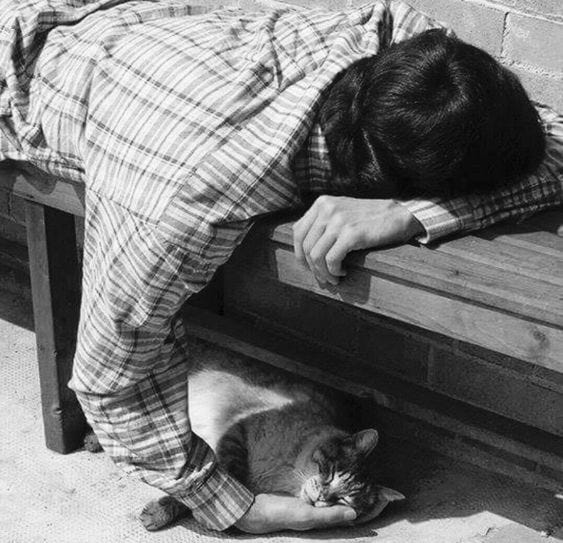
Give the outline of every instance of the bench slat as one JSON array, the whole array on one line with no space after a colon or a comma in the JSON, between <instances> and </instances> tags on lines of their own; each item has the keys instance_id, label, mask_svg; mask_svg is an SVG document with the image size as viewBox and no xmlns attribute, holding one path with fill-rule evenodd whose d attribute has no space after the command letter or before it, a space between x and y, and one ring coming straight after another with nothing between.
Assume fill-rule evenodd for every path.
<instances>
[{"instance_id":1,"label":"bench slat","mask_svg":"<svg viewBox=\"0 0 563 543\"><path fill-rule=\"evenodd\" d=\"M261 276L382 315L520 359L559 372L563 371L563 335L560 328L543 323L531 322L515 314L499 312L495 307L487 307L469 300L449 296L405 282L384 274L378 274L364 267L354 268L338 287L322 288L307 270L296 261L293 252L286 246L274 244L263 238L244 246L226 267L226 273L242 273Z\"/></svg>"},{"instance_id":2,"label":"bench slat","mask_svg":"<svg viewBox=\"0 0 563 543\"><path fill-rule=\"evenodd\" d=\"M541 213L541 215L535 215L526 220L526 226L534 226L540 230L549 232L563 238L563 225L562 216L563 212L559 210L552 210Z\"/></svg>"},{"instance_id":3,"label":"bench slat","mask_svg":"<svg viewBox=\"0 0 563 543\"><path fill-rule=\"evenodd\" d=\"M445 249L429 249L408 245L404 246L359 253L348 258L349 266L356 269L363 268L372 272L403 280L414 286L426 287L444 295L461 298L493 308L559 327L563 326L563 300L547 274L545 279L532 279L524 273L520 273L508 276L505 271L493 265L476 264L468 255L461 256L448 254ZM279 223L279 219L268 224L261 225L257 238L266 236L271 240L286 246L292 246L292 223L287 221ZM556 260L549 268L557 269L558 265ZM490 258L495 259L494 252Z\"/></svg>"},{"instance_id":4,"label":"bench slat","mask_svg":"<svg viewBox=\"0 0 563 543\"><path fill-rule=\"evenodd\" d=\"M79 216L84 216L84 189L81 184L51 176L38 170L26 166L30 171L15 167L10 163L0 165L0 188L7 190L24 199L32 201Z\"/></svg>"},{"instance_id":5,"label":"bench slat","mask_svg":"<svg viewBox=\"0 0 563 543\"><path fill-rule=\"evenodd\" d=\"M561 237L542 230L526 230L517 226L519 225L510 224L509 227L502 225L494 226L475 234L478 238L489 240L496 243L504 243L513 246L521 247L531 251L540 252L551 257L561 259L563 241ZM560 215L561 224L563 224L563 211Z\"/></svg>"},{"instance_id":6,"label":"bench slat","mask_svg":"<svg viewBox=\"0 0 563 543\"><path fill-rule=\"evenodd\" d=\"M553 286L563 287L563 247L560 255L555 256L543 253L539 247L535 251L525 247L499 242L493 242L473 236L467 236L442 244L436 250L445 254L459 257L472 262L477 266L486 266L500 269L510 273L511 278L516 275L533 280L541 281Z\"/></svg>"}]
</instances>

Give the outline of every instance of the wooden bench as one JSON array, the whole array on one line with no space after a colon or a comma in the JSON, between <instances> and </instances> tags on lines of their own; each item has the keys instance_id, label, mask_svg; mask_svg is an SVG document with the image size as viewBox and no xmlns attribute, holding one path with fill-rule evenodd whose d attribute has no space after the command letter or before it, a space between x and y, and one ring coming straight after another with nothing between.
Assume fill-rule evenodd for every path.
<instances>
[{"instance_id":1,"label":"wooden bench","mask_svg":"<svg viewBox=\"0 0 563 543\"><path fill-rule=\"evenodd\" d=\"M353 254L348 260L349 274L339 287L321 288L296 261L292 252L291 219L277 217L260 222L202 297L185 309L185 314L191 333L378 403L379 424L401 439L416 439L437 450L474 460L477 455L492 468L518 474L550 487L563 481L563 320L563 210L544 213L518 225L501 225L430 248L411 245ZM70 375L78 315L80 271L76 248L75 217L83 216L83 195L81 186L12 163L0 166L0 186L25 200L32 293L47 447L65 453L79 446L85 423L78 404L66 384Z\"/></svg>"}]
</instances>

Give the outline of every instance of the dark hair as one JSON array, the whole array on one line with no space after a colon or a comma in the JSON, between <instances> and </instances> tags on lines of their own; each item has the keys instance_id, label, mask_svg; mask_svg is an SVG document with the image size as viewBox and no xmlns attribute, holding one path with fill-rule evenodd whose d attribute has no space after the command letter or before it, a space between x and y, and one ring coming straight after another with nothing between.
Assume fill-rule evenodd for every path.
<instances>
[{"instance_id":1,"label":"dark hair","mask_svg":"<svg viewBox=\"0 0 563 543\"><path fill-rule=\"evenodd\" d=\"M408 40L394 44L372 57L357 61L342 73L328 90L327 98L321 107L320 122L326 139L332 167L336 176L348 179L353 193L380 197L423 194L444 194L453 195L497 187L537 168L545 152L545 137L539 117L517 77L482 50L447 35L442 30L430 30Z\"/></svg>"}]
</instances>

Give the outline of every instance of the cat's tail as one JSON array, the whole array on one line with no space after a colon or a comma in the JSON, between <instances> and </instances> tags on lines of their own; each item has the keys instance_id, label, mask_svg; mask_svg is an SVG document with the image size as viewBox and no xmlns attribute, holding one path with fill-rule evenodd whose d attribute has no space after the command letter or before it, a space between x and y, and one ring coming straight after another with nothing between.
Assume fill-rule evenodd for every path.
<instances>
[{"instance_id":1,"label":"cat's tail","mask_svg":"<svg viewBox=\"0 0 563 543\"><path fill-rule=\"evenodd\" d=\"M180 502L170 496L164 496L159 499L149 502L143 509L139 516L140 521L147 530L154 531L161 529L171 524L178 519L188 516L190 512L189 508Z\"/></svg>"}]
</instances>

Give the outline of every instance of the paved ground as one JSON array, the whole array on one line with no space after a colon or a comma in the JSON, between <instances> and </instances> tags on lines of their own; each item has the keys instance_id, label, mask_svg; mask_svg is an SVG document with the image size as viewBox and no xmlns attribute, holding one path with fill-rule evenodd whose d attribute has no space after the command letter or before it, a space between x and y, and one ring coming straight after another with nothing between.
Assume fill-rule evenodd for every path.
<instances>
[{"instance_id":1,"label":"paved ground","mask_svg":"<svg viewBox=\"0 0 563 543\"><path fill-rule=\"evenodd\" d=\"M47 451L43 445L34 342L29 303L20 297L0 291L0 543L133 543L212 542L217 540L290 541L371 541L382 543L550 543L563 540L563 496L558 497L544 491L521 485L509 479L401 444L394 445L390 470L398 488L408 496L408 500L388 510L386 514L367 526L343 530L302 534L279 534L268 537L247 537L235 533L217 534L202 530L191 520L159 533L147 533L135 518L145 502L159 494L155 490L121 475L105 455L94 455L81 451L64 457Z\"/></svg>"}]
</instances>

